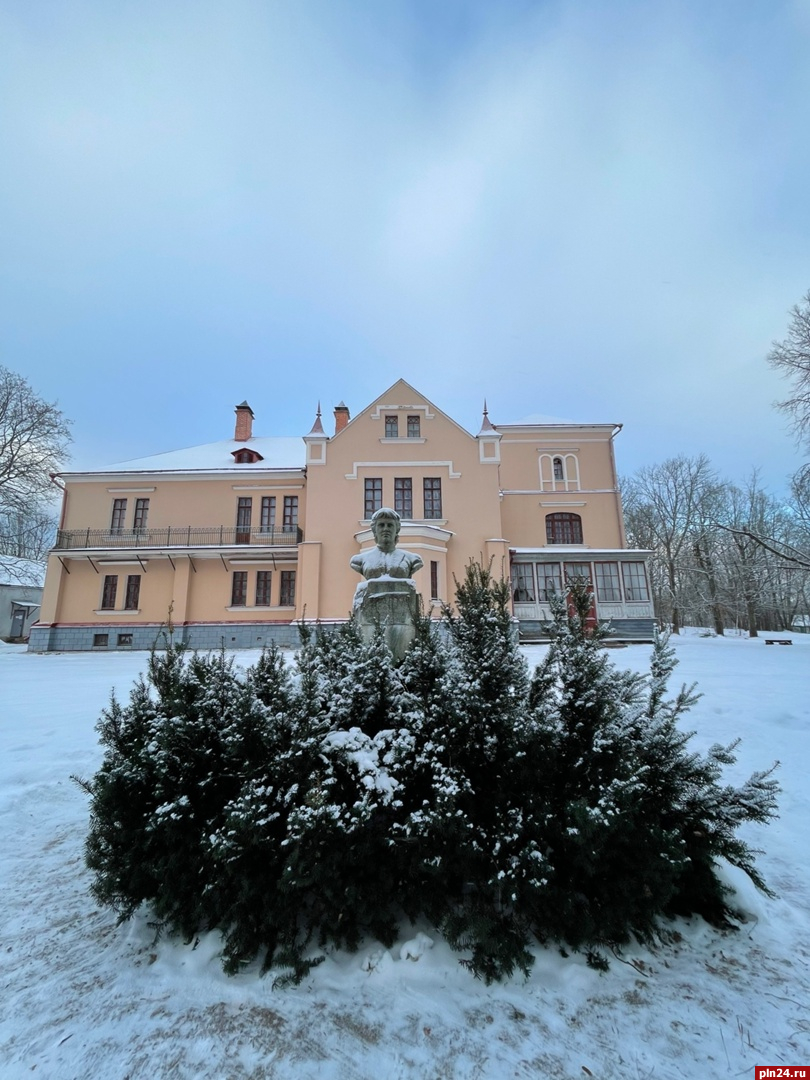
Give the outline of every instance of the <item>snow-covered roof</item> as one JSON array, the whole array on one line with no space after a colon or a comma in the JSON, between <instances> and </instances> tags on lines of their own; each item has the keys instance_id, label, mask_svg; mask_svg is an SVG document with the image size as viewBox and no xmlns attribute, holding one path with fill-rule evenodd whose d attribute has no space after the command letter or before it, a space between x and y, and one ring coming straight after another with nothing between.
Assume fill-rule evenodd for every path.
<instances>
[{"instance_id":1,"label":"snow-covered roof","mask_svg":"<svg viewBox=\"0 0 810 1080\"><path fill-rule=\"evenodd\" d=\"M242 442L233 439L229 439L122 462L81 470L85 473L220 471L261 471L269 469L303 469L306 462L306 445L300 437L255 437ZM253 463L234 463L233 452L244 447L259 453L263 460Z\"/></svg>"},{"instance_id":2,"label":"snow-covered roof","mask_svg":"<svg viewBox=\"0 0 810 1080\"><path fill-rule=\"evenodd\" d=\"M551 427L598 428L608 428L621 429L622 424L615 422L588 422L578 421L541 414L531 414L520 419L507 422L498 422L494 424L496 430L511 428L544 426Z\"/></svg>"},{"instance_id":3,"label":"snow-covered roof","mask_svg":"<svg viewBox=\"0 0 810 1080\"><path fill-rule=\"evenodd\" d=\"M570 419L560 418L538 413L536 414L531 414L522 418L503 422L495 422L495 427L510 426L563 425L570 425L578 423Z\"/></svg>"},{"instance_id":4,"label":"snow-covered roof","mask_svg":"<svg viewBox=\"0 0 810 1080\"><path fill-rule=\"evenodd\" d=\"M643 558L652 553L649 549L607 548L587 547L583 545L547 545L534 547L513 547L509 549L513 554L520 555L544 556L556 559L563 558L567 561L573 562L589 560L595 557L609 556L613 558L622 558L626 557Z\"/></svg>"},{"instance_id":5,"label":"snow-covered roof","mask_svg":"<svg viewBox=\"0 0 810 1080\"><path fill-rule=\"evenodd\" d=\"M0 554L0 585L19 585L35 587L43 587L45 578L45 566L31 560Z\"/></svg>"}]
</instances>

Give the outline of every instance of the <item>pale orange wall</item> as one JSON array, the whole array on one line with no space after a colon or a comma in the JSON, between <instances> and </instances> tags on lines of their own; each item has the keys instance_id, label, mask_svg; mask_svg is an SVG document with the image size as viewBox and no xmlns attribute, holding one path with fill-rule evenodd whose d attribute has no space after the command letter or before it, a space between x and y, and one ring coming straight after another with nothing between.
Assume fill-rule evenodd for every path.
<instances>
[{"instance_id":1,"label":"pale orange wall","mask_svg":"<svg viewBox=\"0 0 810 1080\"><path fill-rule=\"evenodd\" d=\"M252 472L244 476L207 479L202 478L158 479L132 482L124 478L84 481L67 479L68 497L64 530L97 529L106 530L110 526L113 502L117 498L127 498L125 529L132 528L136 498L150 498L147 528L182 527L236 526L237 500L241 496L251 496L253 500L253 527L258 527L262 495L275 495L277 499L276 516L277 529L281 527L284 495L299 496L299 527L306 528L306 502L303 476L295 479L277 479Z\"/></svg>"},{"instance_id":2,"label":"pale orange wall","mask_svg":"<svg viewBox=\"0 0 810 1080\"><path fill-rule=\"evenodd\" d=\"M189 595L186 617L187 622L245 621L256 622L288 621L296 616L293 608L278 606L280 570L297 570L296 562L277 561L275 567L272 561L247 563L230 560L226 554L227 571L219 557L202 559L197 557L193 560L197 570L189 575ZM247 606L230 609L233 570L242 570L248 573ZM260 570L271 571L271 608L255 608L256 573Z\"/></svg>"},{"instance_id":3,"label":"pale orange wall","mask_svg":"<svg viewBox=\"0 0 810 1080\"><path fill-rule=\"evenodd\" d=\"M580 488L591 490L616 490L609 435L594 429L572 429L556 430L554 434L540 433L530 430L505 432L501 442L501 485L504 489L539 490L541 486L539 463L541 453L559 456L573 453L579 461ZM561 490L563 485L555 485L557 490Z\"/></svg>"},{"instance_id":4,"label":"pale orange wall","mask_svg":"<svg viewBox=\"0 0 810 1080\"><path fill-rule=\"evenodd\" d=\"M278 560L246 564L225 559L227 570L218 556L214 558L194 556L192 569L186 556L173 553L174 571L167 557L144 557L145 571L137 562L106 564L94 558L97 574L89 560L73 558L66 562L71 573L62 575L61 602L56 602L61 566L54 558L55 566L49 567L48 586L55 599L47 608L43 603L42 621L71 623L100 622L165 622L169 615L169 605L173 604L172 619L176 622L193 621L288 621L295 616L295 609L278 607L280 570L296 570L297 563ZM230 609L232 570L245 570L248 574L248 606ZM254 606L257 570L271 571L271 607L258 609ZM118 585L115 610L95 615L100 606L105 575L117 575ZM141 579L138 613L124 610L127 580L129 574L139 574Z\"/></svg>"},{"instance_id":5,"label":"pale orange wall","mask_svg":"<svg viewBox=\"0 0 810 1080\"><path fill-rule=\"evenodd\" d=\"M572 426L539 432L529 429L505 431L501 444L501 485L504 491L502 514L504 532L512 547L546 546L545 516L549 513L570 511L582 517L584 545L591 547L620 547L625 543L614 469L611 439L612 428L576 428ZM540 459L542 454L563 457L575 455L578 465L579 484L549 483L550 474L546 472L545 483L541 482Z\"/></svg>"},{"instance_id":6,"label":"pale orange wall","mask_svg":"<svg viewBox=\"0 0 810 1080\"><path fill-rule=\"evenodd\" d=\"M579 514L582 520L583 540L585 546L603 548L618 548L623 546L618 505L615 496L587 494L565 498L556 495L550 496L556 504L548 506L540 505L544 500L542 495L506 495L503 500L502 511L504 531L509 540L509 547L530 547L547 546L545 515L557 512L569 512Z\"/></svg>"},{"instance_id":7,"label":"pale orange wall","mask_svg":"<svg viewBox=\"0 0 810 1080\"><path fill-rule=\"evenodd\" d=\"M146 557L146 572L135 562L127 566L105 566L92 554L100 573L96 574L87 558L74 550L61 552L70 572L64 571L55 556L51 556L41 617L42 622L109 622L122 619L135 622L165 621L170 603L175 604L174 618L182 621L263 620L288 620L295 614L292 608L252 611L255 594L255 569L267 569L273 572L271 602L277 606L281 563L268 560L266 566L247 566L249 606L229 613L232 576L219 559L194 558L196 574L182 554L174 556L177 573L166 558ZM67 530L108 530L114 498L127 498L125 530L132 529L136 498L150 499L147 528L235 526L238 497L253 497L253 528L259 528L262 495L276 495L276 528L282 525L284 495L296 495L299 500L298 526L306 529L306 494L303 475L279 477L246 471L226 478L163 478L149 475L133 480L123 475L95 480L66 478L67 496L63 528ZM115 612L93 615L99 608L104 573L118 574L119 588ZM122 612L128 573L141 573L140 614ZM284 563L283 569L296 569L296 562Z\"/></svg>"},{"instance_id":8,"label":"pale orange wall","mask_svg":"<svg viewBox=\"0 0 810 1080\"><path fill-rule=\"evenodd\" d=\"M100 604L102 579L82 556L69 558L69 577L51 556L42 609L42 622L164 621L172 601L176 622L287 621L293 618L346 618L350 612L355 588L361 579L348 567L351 556L373 544L364 515L364 478L383 477L383 505L394 505L394 477L412 478L415 521L406 525L399 544L419 553L425 565L415 576L427 610L430 605L430 560L438 562L440 597L452 601L455 577L461 578L469 558L492 558L495 573L508 572L508 548L545 546L545 514L568 507L582 517L586 547L621 547L624 542L612 454L611 427L504 430L492 462L482 463L479 441L439 411L402 380L356 416L340 434L311 444L307 474L263 475L251 467L233 475L169 479L158 474L85 480L65 478L68 490L64 529L109 529L113 498L128 498L126 529L131 529L136 498L150 498L148 528L235 526L238 497L253 496L253 527L258 527L261 495L276 495L276 527L281 525L284 494L297 495L305 544L299 548L298 563L283 561L284 556L258 564L231 562L229 556L194 556L194 570L185 556L173 553L176 571L166 558L151 557L145 574L136 565L106 568L119 575L118 609L123 608L126 573L141 573L140 615L94 615ZM577 453L581 490L564 493L541 489L539 453ZM441 477L443 519L424 521L422 479ZM278 607L280 570L297 568L296 609ZM229 611L233 569L248 571L248 606ZM270 609L255 609L255 573L259 568L273 571ZM401 441L385 440L385 414L398 414ZM407 415L420 415L420 440L406 438ZM322 448L325 464L315 464Z\"/></svg>"},{"instance_id":9,"label":"pale orange wall","mask_svg":"<svg viewBox=\"0 0 810 1080\"><path fill-rule=\"evenodd\" d=\"M444 600L452 597L452 575L461 576L469 556L484 554L487 540L501 536L497 466L480 464L477 440L439 412L404 382L398 383L354 418L348 426L326 444L326 464L308 466L308 516L307 541L322 541L317 615L322 618L346 617L350 611L355 588L361 579L348 568L349 559L361 549L354 535L366 528L364 516L364 478L381 477L383 481L383 505L394 506L394 477L412 477L415 522L424 523L422 482L424 477L441 477L443 519L432 523L455 534L448 542L433 541L437 550L426 547L425 530L409 544L401 538L400 545L416 551L426 564L414 577L427 607L430 600L429 560L439 561L440 587ZM398 414L401 441L385 441L385 414ZM404 437L408 412L419 415L422 442Z\"/></svg>"}]
</instances>

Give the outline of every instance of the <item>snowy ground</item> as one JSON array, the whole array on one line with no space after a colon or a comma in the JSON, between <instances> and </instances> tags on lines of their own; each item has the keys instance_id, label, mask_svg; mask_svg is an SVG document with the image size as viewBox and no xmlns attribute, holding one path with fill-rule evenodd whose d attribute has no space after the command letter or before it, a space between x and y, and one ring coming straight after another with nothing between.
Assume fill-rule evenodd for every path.
<instances>
[{"instance_id":1,"label":"snowy ground","mask_svg":"<svg viewBox=\"0 0 810 1080\"><path fill-rule=\"evenodd\" d=\"M694 634L677 641L679 682L697 680L705 695L691 715L696 748L743 737L734 781L780 758L781 820L748 836L768 850L759 863L778 899L763 899L744 878L738 895L749 916L736 933L720 933L697 921L679 923L680 943L653 951L637 949L602 976L552 950L539 950L532 979L488 988L467 975L429 927L405 927L398 946L386 954L373 945L355 955L334 954L299 988L277 992L252 969L233 979L221 974L216 934L191 945L154 939L145 918L117 928L113 914L94 907L82 858L88 806L69 774L91 775L101 758L93 726L113 684L124 697L146 655L28 655L22 647L0 645L0 961L3 1008L0 1012L0 1077L116 1080L226 1078L532 1078L623 1080L754 1077L754 1065L810 1065L810 784L810 637L795 636L793 647L766 646L764 640L702 638ZM647 665L648 646L612 651L614 662L639 671ZM535 663L543 647L526 649Z\"/></svg>"}]
</instances>

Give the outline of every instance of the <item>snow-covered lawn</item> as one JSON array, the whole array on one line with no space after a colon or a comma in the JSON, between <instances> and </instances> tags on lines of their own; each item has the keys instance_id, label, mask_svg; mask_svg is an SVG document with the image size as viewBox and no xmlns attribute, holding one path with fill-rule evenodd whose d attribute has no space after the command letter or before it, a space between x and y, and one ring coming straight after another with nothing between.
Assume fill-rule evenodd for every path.
<instances>
[{"instance_id":1,"label":"snow-covered lawn","mask_svg":"<svg viewBox=\"0 0 810 1080\"><path fill-rule=\"evenodd\" d=\"M334 954L299 988L277 991L253 969L233 979L221 973L215 933L191 944L155 939L145 918L117 928L113 914L94 907L81 852L87 825L87 800L68 776L93 774L101 758L93 726L114 685L122 698L145 662L145 654L31 656L21 647L0 645L0 874L0 961L3 987L0 1015L0 1076L113 1080L148 1078L445 1078L614 1078L620 1080L754 1077L754 1064L810 1065L810 636L795 636L791 647L767 646L763 640L690 636L677 640L678 681L697 680L704 696L690 715L696 748L743 738L732 781L780 759L781 818L747 836L766 850L759 865L778 898L770 901L735 876L746 918L736 933L721 933L698 921L678 923L680 942L654 950L636 949L600 976L576 957L563 959L555 949L539 950L532 978L487 988L469 977L429 926L404 927L398 947L386 953L373 943L356 955ZM612 652L616 664L644 670L650 648L637 646ZM537 662L543 647L526 648L530 662Z\"/></svg>"}]
</instances>

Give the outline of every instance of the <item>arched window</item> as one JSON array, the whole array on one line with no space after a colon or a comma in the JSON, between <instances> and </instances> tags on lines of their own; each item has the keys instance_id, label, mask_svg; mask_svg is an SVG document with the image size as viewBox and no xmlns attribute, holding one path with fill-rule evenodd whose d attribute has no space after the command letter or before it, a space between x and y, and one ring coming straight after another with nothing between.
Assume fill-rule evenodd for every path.
<instances>
[{"instance_id":1,"label":"arched window","mask_svg":"<svg viewBox=\"0 0 810 1080\"><path fill-rule=\"evenodd\" d=\"M566 512L558 512L546 515L546 525L547 543L552 544L583 544L582 524L580 515Z\"/></svg>"},{"instance_id":2,"label":"arched window","mask_svg":"<svg viewBox=\"0 0 810 1080\"><path fill-rule=\"evenodd\" d=\"M539 454L540 490L563 491L570 491L579 490L580 486L579 465L576 453L546 453Z\"/></svg>"}]
</instances>

